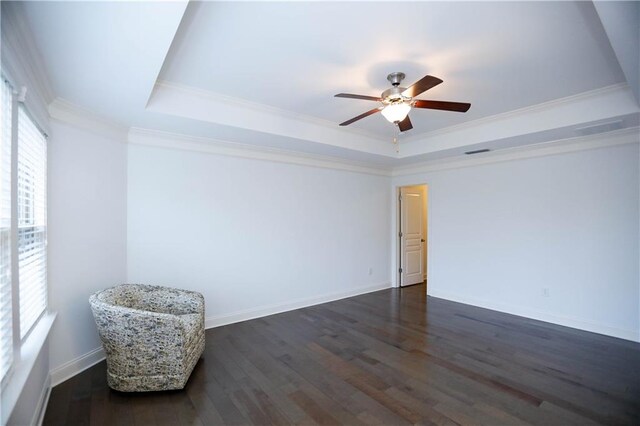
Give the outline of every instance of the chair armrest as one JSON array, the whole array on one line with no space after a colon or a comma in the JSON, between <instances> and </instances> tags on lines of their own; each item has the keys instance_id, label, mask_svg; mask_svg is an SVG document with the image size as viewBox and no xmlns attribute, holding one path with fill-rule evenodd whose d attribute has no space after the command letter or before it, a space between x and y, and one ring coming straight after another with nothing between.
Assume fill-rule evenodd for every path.
<instances>
[{"instance_id":1,"label":"chair armrest","mask_svg":"<svg viewBox=\"0 0 640 426\"><path fill-rule=\"evenodd\" d=\"M99 302L91 304L100 337L107 355L108 363L113 364L117 371L127 371L132 374L152 375L157 374L168 366L180 362L181 357L177 357L175 353L183 353L185 346L185 331L182 323L177 316L171 314L142 311L137 309L109 305Z\"/></svg>"}]
</instances>

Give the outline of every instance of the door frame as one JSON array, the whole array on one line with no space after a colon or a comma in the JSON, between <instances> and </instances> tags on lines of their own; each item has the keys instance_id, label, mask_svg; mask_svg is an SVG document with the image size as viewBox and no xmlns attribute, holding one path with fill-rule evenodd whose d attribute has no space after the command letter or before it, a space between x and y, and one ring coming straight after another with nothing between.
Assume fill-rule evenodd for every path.
<instances>
[{"instance_id":1,"label":"door frame","mask_svg":"<svg viewBox=\"0 0 640 426\"><path fill-rule=\"evenodd\" d=\"M394 198L392 205L392 224L393 222L391 241L392 245L391 249L392 257L391 267L392 275L392 287L401 288L401 275L399 271L401 263L400 261L402 248L400 242L399 234L401 227L400 200L399 202L401 188L411 186L425 186L427 189L425 198L427 223L425 248L426 252L426 257L425 274L427 278L427 284L430 275L431 255L431 248L430 244L431 238L431 218L430 187L428 183L424 182L420 183L410 183L399 185L395 185Z\"/></svg>"}]
</instances>

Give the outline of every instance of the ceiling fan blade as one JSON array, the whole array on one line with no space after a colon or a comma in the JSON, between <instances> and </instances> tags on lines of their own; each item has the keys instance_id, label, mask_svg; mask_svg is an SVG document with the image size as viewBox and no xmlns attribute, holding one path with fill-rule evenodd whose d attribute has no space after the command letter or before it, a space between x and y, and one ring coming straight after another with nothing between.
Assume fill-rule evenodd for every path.
<instances>
[{"instance_id":1,"label":"ceiling fan blade","mask_svg":"<svg viewBox=\"0 0 640 426\"><path fill-rule=\"evenodd\" d=\"M405 119L398 123L399 128L401 132L404 132L413 128L411 121L408 115L407 115Z\"/></svg>"},{"instance_id":2,"label":"ceiling fan blade","mask_svg":"<svg viewBox=\"0 0 640 426\"><path fill-rule=\"evenodd\" d=\"M352 123L368 116L376 113L381 111L383 107L379 107L366 112L362 114L344 122L339 125L342 126L346 126Z\"/></svg>"},{"instance_id":3,"label":"ceiling fan blade","mask_svg":"<svg viewBox=\"0 0 640 426\"><path fill-rule=\"evenodd\" d=\"M364 95L351 94L345 93L340 93L333 96L336 97L356 99L375 101L382 101L381 97L376 97Z\"/></svg>"},{"instance_id":4,"label":"ceiling fan blade","mask_svg":"<svg viewBox=\"0 0 640 426\"><path fill-rule=\"evenodd\" d=\"M468 111L471 105L470 103L451 102L443 101L421 100L415 100L413 107L418 108L431 109L451 111L460 112L464 112Z\"/></svg>"},{"instance_id":5,"label":"ceiling fan blade","mask_svg":"<svg viewBox=\"0 0 640 426\"><path fill-rule=\"evenodd\" d=\"M408 97L414 97L430 89L443 82L441 79L428 75L427 75L402 92L402 95Z\"/></svg>"}]
</instances>

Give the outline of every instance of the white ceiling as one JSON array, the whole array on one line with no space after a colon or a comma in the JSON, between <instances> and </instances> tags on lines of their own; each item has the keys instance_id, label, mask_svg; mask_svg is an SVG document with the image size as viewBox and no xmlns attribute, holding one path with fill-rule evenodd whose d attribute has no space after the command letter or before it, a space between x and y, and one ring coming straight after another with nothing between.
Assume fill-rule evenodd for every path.
<instances>
[{"instance_id":1,"label":"white ceiling","mask_svg":"<svg viewBox=\"0 0 640 426\"><path fill-rule=\"evenodd\" d=\"M120 124L129 125L144 113L145 106L187 5L188 1L164 2L48 2L34 1L21 4L32 34L46 66L46 71L56 95L79 106L86 108Z\"/></svg>"},{"instance_id":2,"label":"white ceiling","mask_svg":"<svg viewBox=\"0 0 640 426\"><path fill-rule=\"evenodd\" d=\"M407 74L405 87L428 73L443 79L444 83L424 94L419 98L471 102L473 108L466 114L437 111L414 111L411 115L414 127L410 134L421 133L622 82L624 78L592 4L585 2L487 2L344 3L223 3L191 4L160 74L161 79L320 118L338 123L378 106L374 102L333 98L335 93L346 92L377 96L390 85L385 77L392 71L401 71ZM395 130L380 114L357 122L353 126L377 134L392 136Z\"/></svg>"},{"instance_id":3,"label":"white ceiling","mask_svg":"<svg viewBox=\"0 0 640 426\"><path fill-rule=\"evenodd\" d=\"M631 93L596 9L591 2L255 2L181 2L26 2L20 6L43 61L56 96L123 126L153 129L237 143L339 157L372 164L397 165L450 155L460 155L465 146L500 148L507 142L513 146L539 141L531 134L544 134L546 138L562 137L569 130L608 120L622 120L625 126L636 122L627 116L638 113L638 104ZM376 106L374 102L335 98L334 93L345 92L376 95L389 86L385 76L394 70L407 73L406 86L428 73L445 81L418 98L469 102L473 105L467 114L416 109L410 114L415 128L400 137L407 148L397 153L390 142L396 130L378 114L342 129L337 124Z\"/></svg>"}]
</instances>

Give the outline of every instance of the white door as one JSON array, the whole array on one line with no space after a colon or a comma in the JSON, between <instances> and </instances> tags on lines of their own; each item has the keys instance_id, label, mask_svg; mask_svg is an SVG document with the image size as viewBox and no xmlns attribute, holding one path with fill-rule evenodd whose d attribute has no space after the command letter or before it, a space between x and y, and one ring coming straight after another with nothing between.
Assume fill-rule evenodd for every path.
<instances>
[{"instance_id":1,"label":"white door","mask_svg":"<svg viewBox=\"0 0 640 426\"><path fill-rule=\"evenodd\" d=\"M424 205L423 194L420 188L401 188L400 200L401 216L400 245L401 247L401 286L411 285L423 282L424 270L424 266L423 261L424 257L423 220L423 211Z\"/></svg>"}]
</instances>

